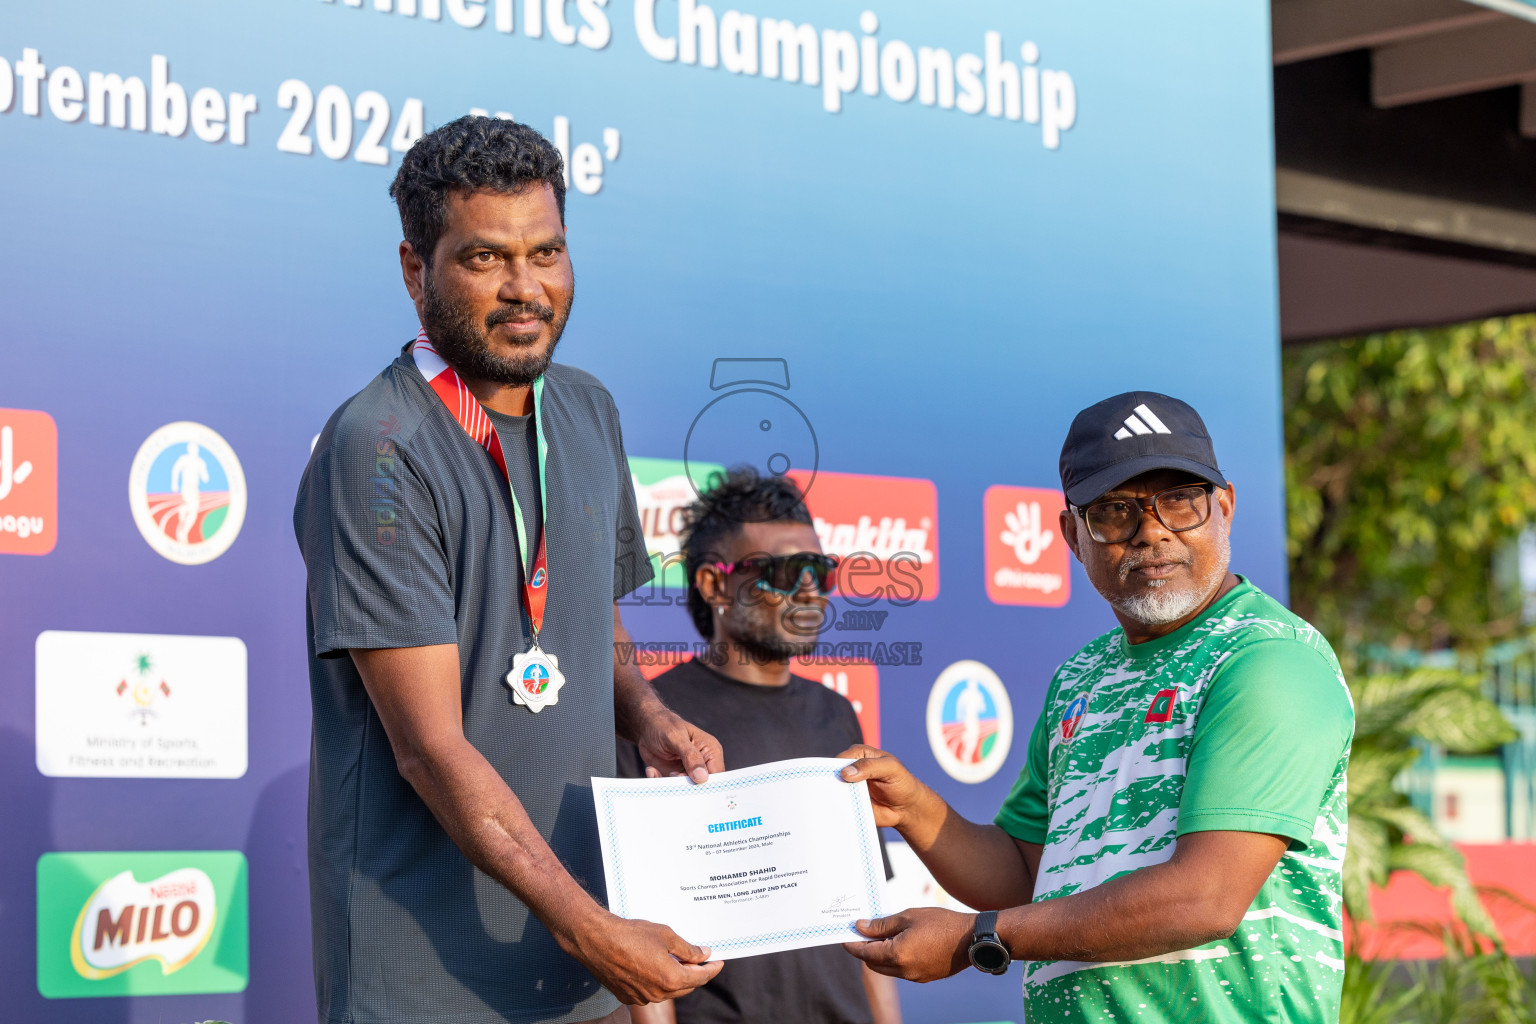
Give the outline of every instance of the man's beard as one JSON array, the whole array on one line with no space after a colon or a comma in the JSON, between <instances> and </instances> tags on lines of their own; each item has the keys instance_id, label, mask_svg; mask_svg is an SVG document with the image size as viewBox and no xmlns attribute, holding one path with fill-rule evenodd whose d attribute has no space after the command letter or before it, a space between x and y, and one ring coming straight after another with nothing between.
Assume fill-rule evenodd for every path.
<instances>
[{"instance_id":1,"label":"man's beard","mask_svg":"<svg viewBox=\"0 0 1536 1024\"><path fill-rule=\"evenodd\" d=\"M728 605L724 616L734 642L747 656L760 663L781 662L814 653L819 628L814 633L790 620L789 631L798 635L812 633L803 639L787 638L777 629L779 616L788 614L783 608L748 600L739 599ZM716 640L723 639L717 629Z\"/></svg>"},{"instance_id":2,"label":"man's beard","mask_svg":"<svg viewBox=\"0 0 1536 1024\"><path fill-rule=\"evenodd\" d=\"M1169 590L1165 581L1147 581L1151 586L1136 594L1111 600L1112 605L1124 615L1144 625L1155 626L1178 621L1197 609L1215 593L1227 575L1230 563L1230 536L1224 529L1219 542L1218 556L1209 571L1186 588ZM1121 563L1120 572L1122 581L1141 563L1136 560Z\"/></svg>"},{"instance_id":3,"label":"man's beard","mask_svg":"<svg viewBox=\"0 0 1536 1024\"><path fill-rule=\"evenodd\" d=\"M513 386L529 386L547 370L567 322L574 296L558 311L539 303L505 303L489 314L482 326L465 306L450 301L437 290L431 270L426 274L422 313L423 325L433 346L446 362L463 378ZM498 324L533 316L550 325L552 337L547 347L539 352L536 341L510 357L499 356L490 349L489 332Z\"/></svg>"}]
</instances>

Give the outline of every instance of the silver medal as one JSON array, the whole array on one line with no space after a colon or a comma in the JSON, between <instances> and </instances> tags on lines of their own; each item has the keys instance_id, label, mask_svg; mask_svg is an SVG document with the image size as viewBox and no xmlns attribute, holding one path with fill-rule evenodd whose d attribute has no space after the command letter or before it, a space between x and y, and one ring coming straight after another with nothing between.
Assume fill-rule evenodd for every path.
<instances>
[{"instance_id":1,"label":"silver medal","mask_svg":"<svg viewBox=\"0 0 1536 1024\"><path fill-rule=\"evenodd\" d=\"M506 681L512 692L515 703L528 707L532 712L537 713L547 706L557 703L559 691L566 681L559 669L557 656L543 651L535 643L529 651L516 655Z\"/></svg>"}]
</instances>

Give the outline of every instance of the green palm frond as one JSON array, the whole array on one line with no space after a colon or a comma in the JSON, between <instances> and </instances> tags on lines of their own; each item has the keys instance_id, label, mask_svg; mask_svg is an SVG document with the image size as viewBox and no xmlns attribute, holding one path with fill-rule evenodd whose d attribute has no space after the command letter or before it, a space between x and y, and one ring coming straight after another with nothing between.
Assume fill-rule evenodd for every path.
<instances>
[{"instance_id":1,"label":"green palm frond","mask_svg":"<svg viewBox=\"0 0 1536 1024\"><path fill-rule=\"evenodd\" d=\"M1339 1020L1341 1024L1398 1024L1402 1019L1403 1012L1417 1000L1423 983L1417 982L1394 992L1390 986L1395 965L1393 961L1368 961L1352 952L1346 955Z\"/></svg>"},{"instance_id":2,"label":"green palm frond","mask_svg":"<svg viewBox=\"0 0 1536 1024\"><path fill-rule=\"evenodd\" d=\"M1406 731L1429 742L1438 744L1455 753L1479 753L1513 741L1519 735L1496 705L1478 690L1474 681L1472 686L1465 683L1440 687L1426 694L1424 698L1404 719L1402 725Z\"/></svg>"}]
</instances>

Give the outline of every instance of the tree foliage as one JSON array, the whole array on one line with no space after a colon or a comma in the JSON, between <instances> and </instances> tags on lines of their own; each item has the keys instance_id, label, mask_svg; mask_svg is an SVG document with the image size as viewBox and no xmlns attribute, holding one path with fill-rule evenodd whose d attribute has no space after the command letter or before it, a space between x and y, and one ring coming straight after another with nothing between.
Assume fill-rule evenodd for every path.
<instances>
[{"instance_id":1,"label":"tree foliage","mask_svg":"<svg viewBox=\"0 0 1536 1024\"><path fill-rule=\"evenodd\" d=\"M1343 876L1344 904L1353 921L1370 921L1369 888L1386 886L1392 871L1407 870L1418 874L1432 885L1448 887L1456 915L1474 935L1495 936L1495 927L1466 872L1462 855L1392 782L1419 757L1414 738L1437 744L1452 752L1477 753L1513 740L1517 735L1497 707L1481 691L1479 678L1449 669L1423 668L1401 675L1360 675L1349 682L1356 710L1356 728L1348 775L1349 838Z\"/></svg>"},{"instance_id":2,"label":"tree foliage","mask_svg":"<svg viewBox=\"0 0 1536 1024\"><path fill-rule=\"evenodd\" d=\"M1493 584L1493 557L1536 518L1536 316L1527 315L1428 330L1401 330L1289 348L1284 355L1289 545L1292 606L1327 635L1342 655L1375 643L1423 648L1480 644L1520 627L1520 604Z\"/></svg>"}]
</instances>

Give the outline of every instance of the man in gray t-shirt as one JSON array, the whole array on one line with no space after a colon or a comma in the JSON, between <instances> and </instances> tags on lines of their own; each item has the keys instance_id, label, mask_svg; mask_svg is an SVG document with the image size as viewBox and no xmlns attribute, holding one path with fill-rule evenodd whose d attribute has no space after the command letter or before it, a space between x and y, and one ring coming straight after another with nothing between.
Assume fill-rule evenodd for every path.
<instances>
[{"instance_id":1,"label":"man in gray t-shirt","mask_svg":"<svg viewBox=\"0 0 1536 1024\"><path fill-rule=\"evenodd\" d=\"M391 365L335 413L321 434L300 487L293 520L307 570L313 733L309 825L309 859L317 998L323 1024L430 1021L461 1024L551 1024L627 1018L622 1006L681 996L714 976L720 965L662 925L618 919L607 910L589 777L614 775L614 734L636 741L653 772L682 772L700 781L724 766L718 741L667 711L633 665L618 665L614 644L628 642L615 601L651 578L615 407L606 389L588 373L550 361L573 301L574 282L564 237L564 173L557 152L531 128L486 118L462 118L427 135L408 152L392 188L403 224L402 271L424 329Z\"/></svg>"}]
</instances>

